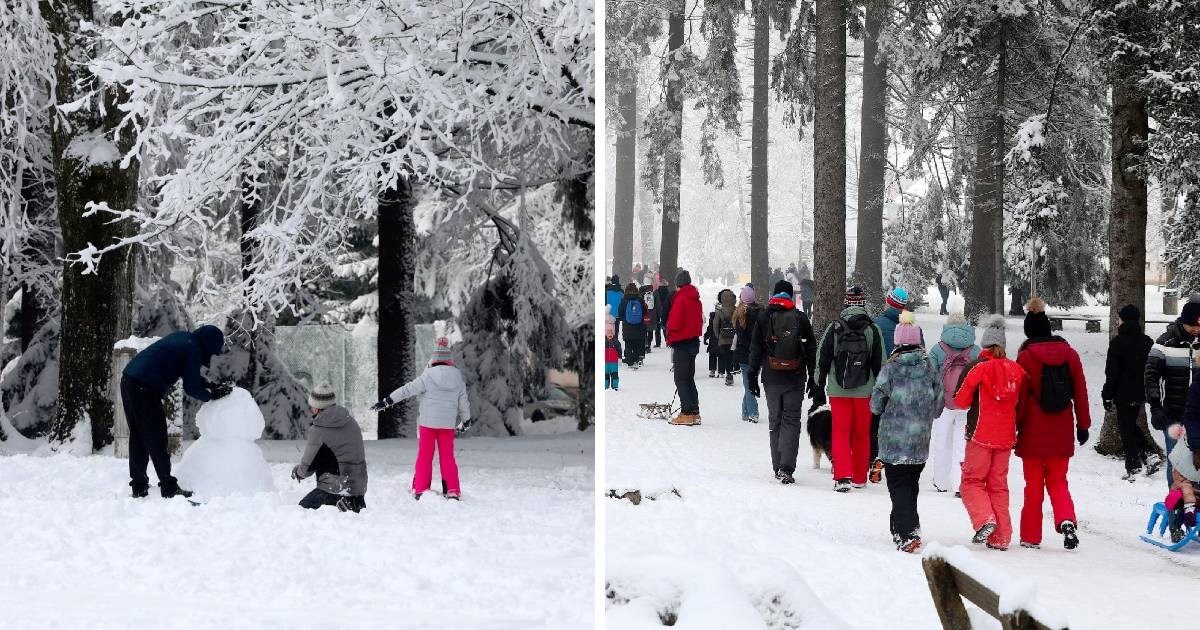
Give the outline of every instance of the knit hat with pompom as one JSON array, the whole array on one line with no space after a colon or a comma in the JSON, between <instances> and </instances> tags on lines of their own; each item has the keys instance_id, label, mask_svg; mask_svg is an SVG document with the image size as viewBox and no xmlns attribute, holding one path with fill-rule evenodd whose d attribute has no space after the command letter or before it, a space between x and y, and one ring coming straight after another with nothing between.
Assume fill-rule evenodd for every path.
<instances>
[{"instance_id":1,"label":"knit hat with pompom","mask_svg":"<svg viewBox=\"0 0 1200 630\"><path fill-rule=\"evenodd\" d=\"M909 345L917 346L921 345L922 339L922 331L915 323L915 314L910 311L902 311L899 316L899 324L896 326L894 334L894 342L896 346Z\"/></svg>"},{"instance_id":2,"label":"knit hat with pompom","mask_svg":"<svg viewBox=\"0 0 1200 630\"><path fill-rule=\"evenodd\" d=\"M958 325L962 325L967 323L965 316L962 313L956 312L954 313L950 313L947 317L946 326Z\"/></svg>"},{"instance_id":3,"label":"knit hat with pompom","mask_svg":"<svg viewBox=\"0 0 1200 630\"><path fill-rule=\"evenodd\" d=\"M431 355L430 364L433 365L441 363L449 365L453 365L452 355L449 347L449 343L447 337L439 337L437 340L437 346Z\"/></svg>"},{"instance_id":4,"label":"knit hat with pompom","mask_svg":"<svg viewBox=\"0 0 1200 630\"><path fill-rule=\"evenodd\" d=\"M1025 334L1027 338L1038 338L1049 337L1053 335L1051 323L1045 312L1046 306L1045 301L1038 297L1034 297L1025 304L1026 315L1023 326Z\"/></svg>"},{"instance_id":5,"label":"knit hat with pompom","mask_svg":"<svg viewBox=\"0 0 1200 630\"><path fill-rule=\"evenodd\" d=\"M995 346L1006 347L1006 323L1004 315L994 314L985 317L983 322L984 329L980 341L980 346L985 348L991 346Z\"/></svg>"}]
</instances>

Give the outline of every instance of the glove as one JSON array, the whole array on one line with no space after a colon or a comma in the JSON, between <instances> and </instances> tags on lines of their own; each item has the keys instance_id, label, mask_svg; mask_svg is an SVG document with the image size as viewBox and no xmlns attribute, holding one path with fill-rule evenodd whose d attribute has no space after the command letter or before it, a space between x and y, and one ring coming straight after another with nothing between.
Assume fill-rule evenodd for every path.
<instances>
[{"instance_id":1,"label":"glove","mask_svg":"<svg viewBox=\"0 0 1200 630\"><path fill-rule=\"evenodd\" d=\"M1115 408L1114 402L1111 400L1103 400L1103 407L1106 412L1113 412Z\"/></svg>"},{"instance_id":2,"label":"glove","mask_svg":"<svg viewBox=\"0 0 1200 630\"><path fill-rule=\"evenodd\" d=\"M228 381L224 381L209 385L213 400L219 400L229 395L232 391L233 387L233 383Z\"/></svg>"},{"instance_id":3,"label":"glove","mask_svg":"<svg viewBox=\"0 0 1200 630\"><path fill-rule=\"evenodd\" d=\"M301 469L300 464L293 467L290 477L298 482L302 482L304 478Z\"/></svg>"},{"instance_id":4,"label":"glove","mask_svg":"<svg viewBox=\"0 0 1200 630\"><path fill-rule=\"evenodd\" d=\"M1159 430L1165 430L1167 426L1167 421L1163 407L1153 407L1151 410L1151 424L1154 429Z\"/></svg>"},{"instance_id":5,"label":"glove","mask_svg":"<svg viewBox=\"0 0 1200 630\"><path fill-rule=\"evenodd\" d=\"M372 405L371 410L377 412L382 410L394 404L394 402L389 396L385 396L383 399Z\"/></svg>"},{"instance_id":6,"label":"glove","mask_svg":"<svg viewBox=\"0 0 1200 630\"><path fill-rule=\"evenodd\" d=\"M756 378L748 378L746 385L749 392L756 398L760 398L760 389L758 381Z\"/></svg>"},{"instance_id":7,"label":"glove","mask_svg":"<svg viewBox=\"0 0 1200 630\"><path fill-rule=\"evenodd\" d=\"M1196 526L1196 513L1193 505L1192 509L1185 508L1180 520L1186 527L1191 528Z\"/></svg>"},{"instance_id":8,"label":"glove","mask_svg":"<svg viewBox=\"0 0 1200 630\"><path fill-rule=\"evenodd\" d=\"M1079 428L1081 429L1077 429L1077 436L1078 444L1081 446L1087 442L1089 435L1088 429Z\"/></svg>"},{"instance_id":9,"label":"glove","mask_svg":"<svg viewBox=\"0 0 1200 630\"><path fill-rule=\"evenodd\" d=\"M824 407L827 403L827 398L823 389L817 387L815 383L810 384L811 398L814 407Z\"/></svg>"}]
</instances>

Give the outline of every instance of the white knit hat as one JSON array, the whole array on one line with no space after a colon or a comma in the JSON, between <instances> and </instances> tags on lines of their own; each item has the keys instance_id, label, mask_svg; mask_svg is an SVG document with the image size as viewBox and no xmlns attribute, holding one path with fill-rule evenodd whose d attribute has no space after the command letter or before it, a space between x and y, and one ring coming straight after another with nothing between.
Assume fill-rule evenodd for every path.
<instances>
[{"instance_id":1,"label":"white knit hat","mask_svg":"<svg viewBox=\"0 0 1200 630\"><path fill-rule=\"evenodd\" d=\"M331 384L327 382L322 382L312 388L308 395L308 402L310 406L315 409L322 410L332 406L336 401L336 396L333 388Z\"/></svg>"}]
</instances>

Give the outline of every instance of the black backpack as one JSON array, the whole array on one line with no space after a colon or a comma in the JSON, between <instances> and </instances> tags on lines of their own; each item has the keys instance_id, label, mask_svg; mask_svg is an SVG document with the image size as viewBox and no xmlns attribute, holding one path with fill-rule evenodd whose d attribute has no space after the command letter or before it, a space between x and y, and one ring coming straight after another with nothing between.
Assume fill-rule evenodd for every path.
<instances>
[{"instance_id":1,"label":"black backpack","mask_svg":"<svg viewBox=\"0 0 1200 630\"><path fill-rule=\"evenodd\" d=\"M871 358L872 354L870 345L867 340L866 331L871 322L867 317L856 317L849 321L841 319L835 321L834 326L836 352L833 361L833 372L838 385L845 389L853 389L867 385L870 381L872 374Z\"/></svg>"},{"instance_id":2,"label":"black backpack","mask_svg":"<svg viewBox=\"0 0 1200 630\"><path fill-rule=\"evenodd\" d=\"M1066 363L1059 365L1047 365L1043 366L1041 378L1041 391L1039 403L1043 411L1054 412L1065 410L1071 405L1073 398L1073 382L1069 367Z\"/></svg>"},{"instance_id":3,"label":"black backpack","mask_svg":"<svg viewBox=\"0 0 1200 630\"><path fill-rule=\"evenodd\" d=\"M775 311L770 314L766 333L768 362L770 368L777 371L796 371L802 369L804 357L804 344L806 340L801 337L800 326L802 314L798 310L791 309L784 311Z\"/></svg>"},{"instance_id":4,"label":"black backpack","mask_svg":"<svg viewBox=\"0 0 1200 630\"><path fill-rule=\"evenodd\" d=\"M719 314L717 319L718 327L718 341L720 345L729 345L733 343L735 333L735 329L732 321L732 317L724 318Z\"/></svg>"}]
</instances>

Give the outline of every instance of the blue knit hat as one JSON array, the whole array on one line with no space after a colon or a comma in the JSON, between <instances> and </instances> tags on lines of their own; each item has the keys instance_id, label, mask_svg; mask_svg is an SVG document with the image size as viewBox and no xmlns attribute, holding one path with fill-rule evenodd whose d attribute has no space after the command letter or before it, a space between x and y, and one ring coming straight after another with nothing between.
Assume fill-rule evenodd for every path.
<instances>
[{"instance_id":1,"label":"blue knit hat","mask_svg":"<svg viewBox=\"0 0 1200 630\"><path fill-rule=\"evenodd\" d=\"M887 305L902 311L906 309L909 298L908 292L902 287L895 287L885 296L885 302Z\"/></svg>"}]
</instances>

